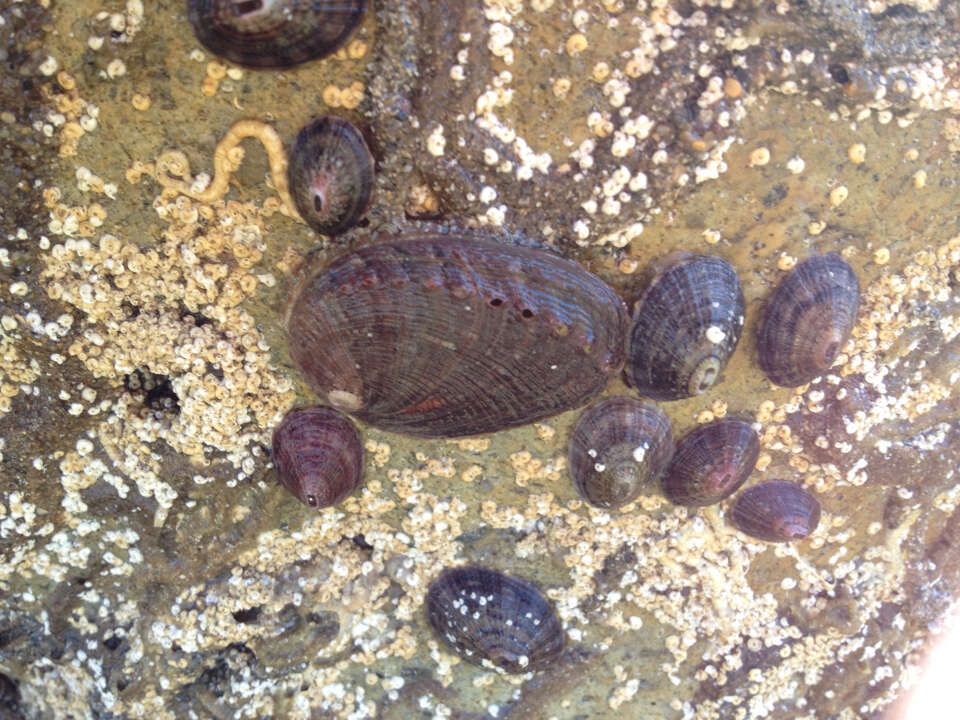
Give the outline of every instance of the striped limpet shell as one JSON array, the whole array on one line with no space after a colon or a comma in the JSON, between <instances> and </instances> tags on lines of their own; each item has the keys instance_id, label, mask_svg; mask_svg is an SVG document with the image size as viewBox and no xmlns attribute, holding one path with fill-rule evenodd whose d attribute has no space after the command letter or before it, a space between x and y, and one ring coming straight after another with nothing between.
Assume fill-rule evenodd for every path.
<instances>
[{"instance_id":1,"label":"striped limpet shell","mask_svg":"<svg viewBox=\"0 0 960 720\"><path fill-rule=\"evenodd\" d=\"M531 582L480 566L464 566L444 570L430 585L426 599L427 618L440 639L454 652L468 662L485 667L498 667L509 673L520 673L541 669L553 663L564 652L565 634L558 616L549 600Z\"/></svg>"}]
</instances>

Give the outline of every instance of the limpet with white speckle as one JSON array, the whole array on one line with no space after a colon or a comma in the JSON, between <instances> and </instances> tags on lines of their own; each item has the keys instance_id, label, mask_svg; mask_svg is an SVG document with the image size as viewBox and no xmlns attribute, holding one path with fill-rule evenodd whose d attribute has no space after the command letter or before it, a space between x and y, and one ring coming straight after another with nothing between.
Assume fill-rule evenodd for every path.
<instances>
[{"instance_id":1,"label":"limpet with white speckle","mask_svg":"<svg viewBox=\"0 0 960 720\"><path fill-rule=\"evenodd\" d=\"M739 341L745 316L745 302L740 282L732 265L723 258L709 255L679 253L668 256L655 266L653 279L636 301L628 345L626 372L629 382L641 395L658 400L672 400L695 396L704 392L715 384Z\"/></svg>"},{"instance_id":2,"label":"limpet with white speckle","mask_svg":"<svg viewBox=\"0 0 960 720\"><path fill-rule=\"evenodd\" d=\"M444 570L430 585L426 598L427 619L442 642L464 660L480 666L492 665L510 673L520 673L542 669L557 660L565 648L565 636L560 620L550 602L531 582L480 566L464 566Z\"/></svg>"},{"instance_id":3,"label":"limpet with white speckle","mask_svg":"<svg viewBox=\"0 0 960 720\"><path fill-rule=\"evenodd\" d=\"M578 491L592 505L605 508L617 508L631 502L643 492L654 488L672 455L674 447L670 422L666 415L655 404L628 397L616 396L599 401L583 413L574 428L569 446L568 457L571 476Z\"/></svg>"}]
</instances>

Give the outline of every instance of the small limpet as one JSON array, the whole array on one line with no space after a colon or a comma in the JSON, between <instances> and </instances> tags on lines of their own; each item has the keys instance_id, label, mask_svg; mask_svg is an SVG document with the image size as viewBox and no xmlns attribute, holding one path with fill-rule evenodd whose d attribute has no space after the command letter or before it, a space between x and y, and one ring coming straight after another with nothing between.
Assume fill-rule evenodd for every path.
<instances>
[{"instance_id":1,"label":"small limpet","mask_svg":"<svg viewBox=\"0 0 960 720\"><path fill-rule=\"evenodd\" d=\"M285 68L330 55L342 46L362 21L368 2L363 0L187 0L187 14L198 40L211 52L238 64L256 68Z\"/></svg>"}]
</instances>

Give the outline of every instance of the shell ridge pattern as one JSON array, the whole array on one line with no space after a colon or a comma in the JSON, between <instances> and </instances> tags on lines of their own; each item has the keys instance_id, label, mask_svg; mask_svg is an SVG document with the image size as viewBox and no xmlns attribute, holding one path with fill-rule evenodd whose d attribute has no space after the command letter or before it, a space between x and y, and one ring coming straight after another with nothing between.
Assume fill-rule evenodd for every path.
<instances>
[{"instance_id":1,"label":"shell ridge pattern","mask_svg":"<svg viewBox=\"0 0 960 720\"><path fill-rule=\"evenodd\" d=\"M758 437L750 424L738 418L725 417L697 427L688 434L678 445L669 465L661 480L661 486L667 498L676 504L692 506L703 506L717 503L734 493L748 478L756 464L760 449Z\"/></svg>"},{"instance_id":2,"label":"shell ridge pattern","mask_svg":"<svg viewBox=\"0 0 960 720\"><path fill-rule=\"evenodd\" d=\"M474 394L480 395L483 389L466 367L470 362L442 366L435 361L435 355L425 347L413 352L415 358L422 358L422 372L433 380L431 388L414 386L409 394L397 397L391 406L395 408L392 412L387 406L383 410L384 417L402 418L426 407L434 407L438 417L450 419L458 416L455 399L432 396L430 391L435 387L451 382L458 387L474 390ZM438 266L417 264L411 259L406 260L410 267L409 273L419 281L433 288L430 292L452 295L451 290L461 287L469 289L470 285L465 280L465 264L463 258L440 252L432 252L427 256L440 261ZM461 352L465 358L471 358L469 351L482 334L483 328L476 326L484 322L484 317L477 313L465 313L461 316L470 323L463 325L460 344L455 347L448 347L446 339L450 334L450 327L442 321L447 318L435 317L436 324L424 327L421 331L431 345ZM429 298L425 296L410 295L405 297L410 304L401 314L401 319L419 317L429 318ZM459 417L469 417L474 408L464 408ZM415 377L421 373L413 371L410 376Z\"/></svg>"},{"instance_id":3,"label":"shell ridge pattern","mask_svg":"<svg viewBox=\"0 0 960 720\"><path fill-rule=\"evenodd\" d=\"M772 480L751 487L738 495L731 509L731 520L743 532L753 537L770 542L784 542L807 537L818 525L821 513L820 505L814 496L802 486L789 481Z\"/></svg>"},{"instance_id":4,"label":"shell ridge pattern","mask_svg":"<svg viewBox=\"0 0 960 720\"><path fill-rule=\"evenodd\" d=\"M331 372L342 381L340 386L332 389L349 392L359 398L363 398L363 383L356 367L350 362L350 358L339 357L329 351L328 337L337 325L346 326L349 320L342 307L321 306L317 299L318 293L306 293L300 297L307 297L308 312L315 318L315 322L298 327L299 342L314 348L315 352L305 359L308 368L315 367L325 372ZM338 288L337 275L327 277L314 277L306 285L310 288L316 288L328 283ZM310 382L313 374L305 371L306 379ZM313 389L323 396L324 392Z\"/></svg>"},{"instance_id":5,"label":"shell ridge pattern","mask_svg":"<svg viewBox=\"0 0 960 720\"><path fill-rule=\"evenodd\" d=\"M442 252L435 252L428 256L441 262L438 268L432 265L424 266L409 259L405 262L410 266L409 275L414 278L412 282L421 282L433 288L430 292L447 292L449 288L465 285L458 270L463 264L463 258L458 259ZM413 386L409 394L399 394L391 405L397 409L392 411L385 406L383 416L401 418L426 406L434 405L439 418L448 420L459 417L469 417L473 408L465 408L458 412L453 398L439 398L424 396L423 387ZM423 359L424 371L430 375L437 386L454 379L456 387L474 390L475 394L482 395L483 387L472 379L477 374L470 371L480 369L481 358L471 365L469 359L471 355L465 352L466 362L443 367L434 362L434 355L427 349L414 353L415 357ZM399 313L401 320L421 316L430 317L425 311L429 304L429 298L412 295L406 296L408 303L416 303L416 307L408 306ZM440 322L436 325L422 328L421 332L431 345L442 346L450 328ZM481 361L502 367L503 363L497 358L486 355ZM478 338L482 336L483 328L479 328L475 333L467 333L468 339L472 334ZM479 323L483 323L484 316L476 314ZM455 350L464 351L470 348L461 346ZM502 314L499 323L502 331ZM443 408L449 409L445 414Z\"/></svg>"}]
</instances>

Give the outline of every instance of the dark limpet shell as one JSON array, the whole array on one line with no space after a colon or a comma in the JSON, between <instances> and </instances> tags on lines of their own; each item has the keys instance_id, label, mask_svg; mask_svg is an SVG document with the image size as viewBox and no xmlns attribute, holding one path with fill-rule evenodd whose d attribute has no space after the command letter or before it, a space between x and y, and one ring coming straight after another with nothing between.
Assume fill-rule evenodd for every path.
<instances>
[{"instance_id":1,"label":"dark limpet shell","mask_svg":"<svg viewBox=\"0 0 960 720\"><path fill-rule=\"evenodd\" d=\"M759 365L771 382L781 386L794 387L810 382L830 368L848 338L857 318L860 293L858 278L852 267L837 252L812 257L799 264L786 276L770 298L758 331L757 346Z\"/></svg>"},{"instance_id":2,"label":"dark limpet shell","mask_svg":"<svg viewBox=\"0 0 960 720\"><path fill-rule=\"evenodd\" d=\"M672 400L695 396L709 389L718 379L739 341L744 321L745 303L741 285L733 266L728 261L716 256L680 253L669 256L658 267L652 280L636 301L629 339L626 372L629 382L641 395L659 400Z\"/></svg>"},{"instance_id":3,"label":"dark limpet shell","mask_svg":"<svg viewBox=\"0 0 960 720\"><path fill-rule=\"evenodd\" d=\"M670 422L665 413L652 403L628 397L615 396L600 400L583 413L574 427L568 451L569 467L572 479L581 496L594 506L605 508L621 507L656 485L670 460L674 447Z\"/></svg>"},{"instance_id":4,"label":"dark limpet shell","mask_svg":"<svg viewBox=\"0 0 960 720\"><path fill-rule=\"evenodd\" d=\"M444 570L430 585L426 598L426 609L429 622L441 640L462 659L477 665L498 667L509 673L521 673L544 668L559 658L565 646L565 635L560 621L550 601L530 582L479 566L463 566Z\"/></svg>"},{"instance_id":5,"label":"dark limpet shell","mask_svg":"<svg viewBox=\"0 0 960 720\"><path fill-rule=\"evenodd\" d=\"M326 267L306 268L284 316L293 361L314 391L328 402L377 427L417 436L450 437L492 432L529 423L574 408L597 396L622 367L628 318L623 303L611 288L575 263L546 252L467 235L419 235L409 239L366 247L344 255Z\"/></svg>"},{"instance_id":6,"label":"dark limpet shell","mask_svg":"<svg viewBox=\"0 0 960 720\"><path fill-rule=\"evenodd\" d=\"M187 0L187 15L199 42L216 55L241 65L256 68L285 68L330 55L342 46L362 21L368 2L363 0Z\"/></svg>"},{"instance_id":7,"label":"dark limpet shell","mask_svg":"<svg viewBox=\"0 0 960 720\"><path fill-rule=\"evenodd\" d=\"M359 433L350 420L331 408L314 407L289 411L273 432L273 459L280 482L303 503L315 508L323 508L337 504L362 484L364 472L364 447Z\"/></svg>"},{"instance_id":8,"label":"dark limpet shell","mask_svg":"<svg viewBox=\"0 0 960 720\"><path fill-rule=\"evenodd\" d=\"M665 496L673 503L686 506L704 506L717 503L734 493L746 481L756 464L760 452L759 440L751 424L736 418L722 418L693 429L679 444L661 483Z\"/></svg>"},{"instance_id":9,"label":"dark limpet shell","mask_svg":"<svg viewBox=\"0 0 960 720\"><path fill-rule=\"evenodd\" d=\"M355 225L366 211L370 203L374 182L374 160L360 131L352 123L337 117L318 117L299 131L290 154L288 175L291 195L302 218L316 231L328 235L337 235Z\"/></svg>"},{"instance_id":10,"label":"dark limpet shell","mask_svg":"<svg viewBox=\"0 0 960 720\"><path fill-rule=\"evenodd\" d=\"M814 531L820 521L821 507L815 497L803 487L792 482L776 480L755 485L741 492L734 501L730 514L732 522L739 530L752 537L771 542L786 542L807 537Z\"/></svg>"}]
</instances>

